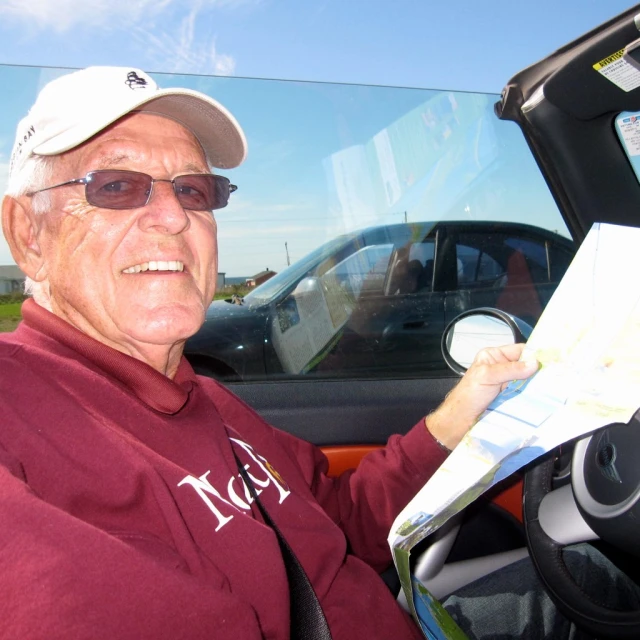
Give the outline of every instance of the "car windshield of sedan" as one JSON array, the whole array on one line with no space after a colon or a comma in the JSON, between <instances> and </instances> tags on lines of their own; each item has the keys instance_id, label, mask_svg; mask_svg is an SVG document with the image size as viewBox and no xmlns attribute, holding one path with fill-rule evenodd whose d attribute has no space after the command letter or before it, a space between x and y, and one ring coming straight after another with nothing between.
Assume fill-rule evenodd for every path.
<instances>
[{"instance_id":1,"label":"car windshield of sedan","mask_svg":"<svg viewBox=\"0 0 640 640\"><path fill-rule=\"evenodd\" d=\"M248 293L244 298L244 302L249 306L266 302L273 299L281 292L289 287L292 283L296 283L311 271L316 266L340 247L349 242L356 234L350 234L332 240L316 249L287 269L277 274Z\"/></svg>"}]
</instances>

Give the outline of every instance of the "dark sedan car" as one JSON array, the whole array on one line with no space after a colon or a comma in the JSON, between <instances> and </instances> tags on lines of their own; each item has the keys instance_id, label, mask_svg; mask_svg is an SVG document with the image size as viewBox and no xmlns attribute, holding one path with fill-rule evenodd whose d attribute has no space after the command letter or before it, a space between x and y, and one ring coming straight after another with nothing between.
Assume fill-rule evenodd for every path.
<instances>
[{"instance_id":1,"label":"dark sedan car","mask_svg":"<svg viewBox=\"0 0 640 640\"><path fill-rule=\"evenodd\" d=\"M399 375L445 369L439 345L446 324L462 311L481 306L496 306L534 324L574 255L574 242L552 231L521 223L474 221L444 221L378 226L334 238L248 294L239 305L230 300L213 302L203 327L187 344L187 356L199 371L225 379L258 379L265 376L308 374L330 378L335 371L355 377L375 375L379 369Z\"/></svg>"}]
</instances>

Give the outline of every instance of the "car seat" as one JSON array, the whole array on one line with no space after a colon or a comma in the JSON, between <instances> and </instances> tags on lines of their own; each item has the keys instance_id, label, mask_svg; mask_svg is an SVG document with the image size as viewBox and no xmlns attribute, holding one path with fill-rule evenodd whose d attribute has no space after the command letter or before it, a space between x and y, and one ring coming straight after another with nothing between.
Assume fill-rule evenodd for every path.
<instances>
[{"instance_id":1,"label":"car seat","mask_svg":"<svg viewBox=\"0 0 640 640\"><path fill-rule=\"evenodd\" d=\"M524 320L532 325L536 323L542 312L542 305L528 266L526 258L520 250L515 250L508 259L506 273L506 284L498 296L496 302L497 307Z\"/></svg>"}]
</instances>

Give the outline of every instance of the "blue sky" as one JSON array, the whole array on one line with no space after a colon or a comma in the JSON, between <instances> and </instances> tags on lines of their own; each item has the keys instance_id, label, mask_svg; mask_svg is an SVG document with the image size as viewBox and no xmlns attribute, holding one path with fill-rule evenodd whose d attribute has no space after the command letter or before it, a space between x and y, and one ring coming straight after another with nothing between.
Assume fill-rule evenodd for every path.
<instances>
[{"instance_id":1,"label":"blue sky","mask_svg":"<svg viewBox=\"0 0 640 640\"><path fill-rule=\"evenodd\" d=\"M292 260L302 257L320 243L341 232L375 223L401 222L403 211L409 210L409 219L425 219L424 209L446 209L480 177L497 191L505 166L518 167L519 174L507 176L522 189L532 188L522 202L535 223L554 229L562 226L555 208L513 124L490 122L494 97L451 93L428 112L442 113L442 104L454 104L458 115L475 111L474 120L443 161L422 175L406 174L405 181L427 186L413 190L387 183L396 195L370 202L344 203L355 191L338 186L345 176L365 191L374 191L363 168L375 154L379 162L388 142L377 134L402 129L402 124L437 95L432 92L289 82L242 81L238 77L351 83L498 93L511 75L631 5L617 0L539 0L535 5L504 0L460 0L457 4L412 0L319 0L315 2L299 0L0 0L0 66L0 85L6 88L0 96L0 189L18 117L28 108L42 84L58 71L18 69L14 66L81 67L96 64L136 66L151 72L214 75L218 78L156 76L162 86L188 86L206 91L226 104L244 125L250 144L249 161L229 176L241 186L227 210L219 212L221 270L232 276L247 276L269 267L279 271L286 266L285 240ZM482 217L487 195L458 202L460 215ZM474 152L456 177L441 168L455 165L463 147ZM6 247L0 241L0 264L12 263ZM446 188L446 199L432 191L433 184Z\"/></svg>"},{"instance_id":2,"label":"blue sky","mask_svg":"<svg viewBox=\"0 0 640 640\"><path fill-rule=\"evenodd\" d=\"M626 0L538 0L534 3L515 0L292 0L0 0L0 63L78 67L94 64L119 64L159 71L292 79L499 92L510 75L632 5Z\"/></svg>"}]
</instances>

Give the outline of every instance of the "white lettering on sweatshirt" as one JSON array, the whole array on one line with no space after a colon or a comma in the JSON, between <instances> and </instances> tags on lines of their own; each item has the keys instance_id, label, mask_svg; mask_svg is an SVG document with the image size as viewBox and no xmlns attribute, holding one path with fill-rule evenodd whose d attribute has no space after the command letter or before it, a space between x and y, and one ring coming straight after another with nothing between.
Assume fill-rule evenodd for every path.
<instances>
[{"instance_id":1,"label":"white lettering on sweatshirt","mask_svg":"<svg viewBox=\"0 0 640 640\"><path fill-rule=\"evenodd\" d=\"M232 475L226 484L225 491L227 498L211 484L207 478L212 470L208 470L198 478L188 475L179 482L177 486L187 485L192 487L217 519L216 532L233 519L234 514L224 513L229 511L223 506L225 505L236 511L249 511L253 500L248 488L239 474ZM250 470L252 465L248 464L244 465L247 474L255 486L256 494L260 495L270 484L277 488L280 505L290 495L290 491L286 483L280 475L264 457L259 455L249 444L234 438L229 439L242 448L256 464L259 470L264 474L264 478L254 476ZM238 493L234 485L237 478L242 484L242 498ZM222 504L215 505L214 499Z\"/></svg>"}]
</instances>

